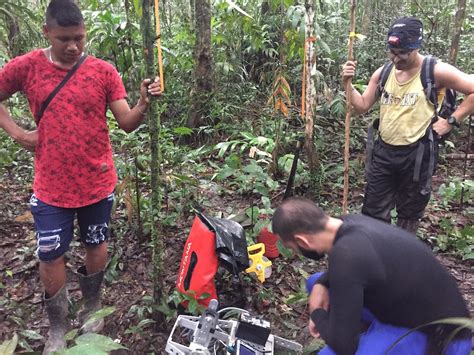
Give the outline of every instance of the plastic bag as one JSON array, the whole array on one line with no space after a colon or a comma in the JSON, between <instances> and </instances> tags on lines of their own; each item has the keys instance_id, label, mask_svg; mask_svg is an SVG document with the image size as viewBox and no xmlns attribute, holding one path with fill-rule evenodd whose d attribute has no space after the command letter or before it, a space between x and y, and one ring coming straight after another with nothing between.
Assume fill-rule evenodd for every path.
<instances>
[{"instance_id":1,"label":"plastic bag","mask_svg":"<svg viewBox=\"0 0 474 355\"><path fill-rule=\"evenodd\" d=\"M208 217L200 213L199 217L209 228L211 230L215 232L216 237L215 241L216 245L215 247L217 255L225 268L234 275L238 275L242 271L248 268L250 264L249 261L247 248L247 244L243 227L237 222L227 219Z\"/></svg>"}]
</instances>

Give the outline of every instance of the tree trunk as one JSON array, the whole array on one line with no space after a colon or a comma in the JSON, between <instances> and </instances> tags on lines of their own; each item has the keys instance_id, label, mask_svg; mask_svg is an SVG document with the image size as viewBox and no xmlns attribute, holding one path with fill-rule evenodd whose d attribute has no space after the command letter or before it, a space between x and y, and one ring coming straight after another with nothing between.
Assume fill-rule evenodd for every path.
<instances>
[{"instance_id":1,"label":"tree trunk","mask_svg":"<svg viewBox=\"0 0 474 355\"><path fill-rule=\"evenodd\" d=\"M198 6L197 2L201 1L199 0L189 0L188 7L188 18L190 26L190 28L194 28L192 27L195 26L196 12L196 6Z\"/></svg>"},{"instance_id":2,"label":"tree trunk","mask_svg":"<svg viewBox=\"0 0 474 355\"><path fill-rule=\"evenodd\" d=\"M127 25L128 26L130 22L130 4L129 0L124 0L124 8L126 17L126 21Z\"/></svg>"},{"instance_id":3,"label":"tree trunk","mask_svg":"<svg viewBox=\"0 0 474 355\"><path fill-rule=\"evenodd\" d=\"M465 16L466 4L466 0L458 0L457 11L456 11L454 27L454 32L451 44L449 56L449 60L451 64L455 65L457 57L459 46L460 37Z\"/></svg>"},{"instance_id":4,"label":"tree trunk","mask_svg":"<svg viewBox=\"0 0 474 355\"><path fill-rule=\"evenodd\" d=\"M10 58L12 58L22 54L22 49L18 48L17 41L18 43L19 27L17 20L13 18L7 16L6 15L5 20L7 24L8 32L8 51L9 49Z\"/></svg>"},{"instance_id":5,"label":"tree trunk","mask_svg":"<svg viewBox=\"0 0 474 355\"><path fill-rule=\"evenodd\" d=\"M374 4L373 0L365 0L364 4L362 20L360 33L365 34L363 35L368 35L370 31L370 26L372 21L374 9Z\"/></svg>"},{"instance_id":6,"label":"tree trunk","mask_svg":"<svg viewBox=\"0 0 474 355\"><path fill-rule=\"evenodd\" d=\"M162 0L162 9L163 9L162 13L163 25L168 29L170 27L169 24L169 19L166 11L167 7L167 0Z\"/></svg>"},{"instance_id":7,"label":"tree trunk","mask_svg":"<svg viewBox=\"0 0 474 355\"><path fill-rule=\"evenodd\" d=\"M306 34L305 47L305 52L304 54L306 58L305 69L306 74L304 78L305 94L305 142L304 146L307 154L309 168L311 173L316 173L319 163L319 159L314 144L314 120L313 118L316 105L316 90L313 78L313 75L316 69L316 52L313 37L314 39L314 20L315 14L313 0L305 0L306 15L305 16L305 30Z\"/></svg>"},{"instance_id":8,"label":"tree trunk","mask_svg":"<svg viewBox=\"0 0 474 355\"><path fill-rule=\"evenodd\" d=\"M213 62L211 46L211 9L210 0L195 0L196 37L195 58L194 81L194 86L191 95L191 104L188 119L188 127L195 128L205 124L204 120L208 113L208 106L209 98L212 92L213 86Z\"/></svg>"},{"instance_id":9,"label":"tree trunk","mask_svg":"<svg viewBox=\"0 0 474 355\"><path fill-rule=\"evenodd\" d=\"M151 217L152 221L151 226L153 277L153 296L155 304L160 304L164 298L163 281L164 270L163 269L163 253L165 249L164 245L163 236L160 232L159 217L159 212L161 208L160 190L160 174L161 156L159 143L160 127L160 114L157 100L152 99L148 115L148 123L151 147L151 189L152 193L151 202ZM151 0L142 0L143 11L142 24L141 22L144 43L144 47L146 71L146 77L150 78L154 78L157 72L155 64L155 39L156 35L153 29L153 25L152 16L154 7ZM159 318L158 314L154 317Z\"/></svg>"}]
</instances>

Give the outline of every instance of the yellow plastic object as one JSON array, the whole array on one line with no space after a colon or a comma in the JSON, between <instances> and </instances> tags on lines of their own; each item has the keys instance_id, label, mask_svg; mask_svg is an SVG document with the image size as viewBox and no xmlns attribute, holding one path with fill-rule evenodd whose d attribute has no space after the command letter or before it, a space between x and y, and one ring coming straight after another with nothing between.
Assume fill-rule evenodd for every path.
<instances>
[{"instance_id":1,"label":"yellow plastic object","mask_svg":"<svg viewBox=\"0 0 474 355\"><path fill-rule=\"evenodd\" d=\"M246 273L255 273L258 279L262 284L270 275L272 262L262 255L265 253L265 245L262 243L258 243L247 248L250 261L250 267L245 270Z\"/></svg>"}]
</instances>

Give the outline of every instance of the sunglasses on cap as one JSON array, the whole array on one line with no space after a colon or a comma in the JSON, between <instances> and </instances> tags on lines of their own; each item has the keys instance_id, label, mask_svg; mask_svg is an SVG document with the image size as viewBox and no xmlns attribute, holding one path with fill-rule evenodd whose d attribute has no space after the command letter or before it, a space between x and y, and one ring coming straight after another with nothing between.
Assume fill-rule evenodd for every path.
<instances>
[{"instance_id":1,"label":"sunglasses on cap","mask_svg":"<svg viewBox=\"0 0 474 355\"><path fill-rule=\"evenodd\" d=\"M387 50L390 57L394 57L396 56L400 58L407 58L414 49L389 49Z\"/></svg>"}]
</instances>

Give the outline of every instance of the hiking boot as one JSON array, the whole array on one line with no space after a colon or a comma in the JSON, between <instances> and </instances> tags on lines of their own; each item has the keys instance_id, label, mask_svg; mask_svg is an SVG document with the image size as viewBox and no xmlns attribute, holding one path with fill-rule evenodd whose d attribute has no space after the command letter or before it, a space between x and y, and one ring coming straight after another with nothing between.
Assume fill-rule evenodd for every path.
<instances>
[{"instance_id":1,"label":"hiking boot","mask_svg":"<svg viewBox=\"0 0 474 355\"><path fill-rule=\"evenodd\" d=\"M87 275L87 271L84 265L78 269L79 283L82 293L84 301L83 310L79 313L79 317L81 324L85 323L91 315L102 308L100 297L100 290L104 275L104 270L91 275ZM103 317L89 324L82 328L82 333L98 333L103 329L104 323Z\"/></svg>"},{"instance_id":2,"label":"hiking boot","mask_svg":"<svg viewBox=\"0 0 474 355\"><path fill-rule=\"evenodd\" d=\"M66 342L64 338L69 326L69 322L67 318L68 314L68 302L66 286L64 285L53 297L47 298L45 293L44 299L44 303L50 324L49 328L48 337L43 351L43 355L48 355L52 354L56 351L66 348Z\"/></svg>"},{"instance_id":3,"label":"hiking boot","mask_svg":"<svg viewBox=\"0 0 474 355\"><path fill-rule=\"evenodd\" d=\"M398 218L397 221L397 226L400 227L413 234L416 235L420 222L419 220L412 220L400 218Z\"/></svg>"}]
</instances>

